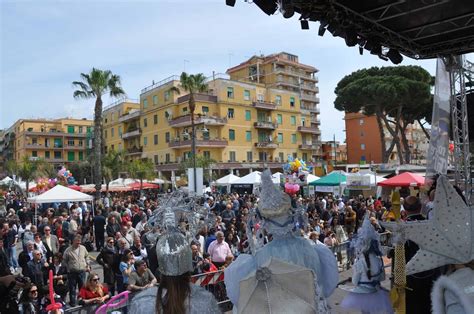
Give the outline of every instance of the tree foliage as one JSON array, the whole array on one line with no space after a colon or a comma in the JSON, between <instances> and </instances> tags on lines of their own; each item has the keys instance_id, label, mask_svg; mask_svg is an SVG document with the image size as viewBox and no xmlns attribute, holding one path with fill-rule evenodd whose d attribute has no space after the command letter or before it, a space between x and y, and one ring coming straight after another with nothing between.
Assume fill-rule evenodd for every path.
<instances>
[{"instance_id":1,"label":"tree foliage","mask_svg":"<svg viewBox=\"0 0 474 314\"><path fill-rule=\"evenodd\" d=\"M94 154L93 165L96 194L96 199L100 198L101 183L102 177L102 167L101 163L102 153L102 106L103 108L102 96L109 94L110 97L120 97L125 95L125 93L121 86L120 76L114 74L110 71L93 68L89 74L81 73L80 76L82 81L76 81L72 82L73 87L78 89L73 92L73 97L77 99L95 99L94 116Z\"/></svg>"},{"instance_id":2,"label":"tree foliage","mask_svg":"<svg viewBox=\"0 0 474 314\"><path fill-rule=\"evenodd\" d=\"M106 154L103 159L102 165L103 169L103 176L106 182L106 189L108 193L108 190L110 181L119 178L120 173L127 170L127 163L125 157L125 153L122 149L121 151L109 150Z\"/></svg>"},{"instance_id":3,"label":"tree foliage","mask_svg":"<svg viewBox=\"0 0 474 314\"><path fill-rule=\"evenodd\" d=\"M128 163L127 168L129 174L132 178L141 180L140 181L140 191L142 191L143 181L144 180L150 180L154 178L155 176L155 171L153 163L150 159L135 159Z\"/></svg>"},{"instance_id":4,"label":"tree foliage","mask_svg":"<svg viewBox=\"0 0 474 314\"><path fill-rule=\"evenodd\" d=\"M381 139L383 162L387 162L392 150L397 147L400 163L410 162L410 151L405 132L408 125L417 121L427 120L431 117L432 98L430 90L433 80L429 73L419 66L395 66L393 67L374 67L356 71L344 77L338 84L335 90L336 97L335 108L341 111L353 113L360 112L367 115L375 115L379 125L379 134ZM394 140L387 149L385 143L385 136L384 125Z\"/></svg>"},{"instance_id":5,"label":"tree foliage","mask_svg":"<svg viewBox=\"0 0 474 314\"><path fill-rule=\"evenodd\" d=\"M209 175L209 171L208 171L216 161L213 159L209 157L202 155L196 155L196 168L203 168L203 172L204 180L208 182L209 182L213 179ZM186 174L186 170L189 168L193 168L193 163L192 156L189 157L192 157L185 160L185 161L180 164L180 166L179 170L182 174Z\"/></svg>"},{"instance_id":6,"label":"tree foliage","mask_svg":"<svg viewBox=\"0 0 474 314\"><path fill-rule=\"evenodd\" d=\"M6 165L8 171L11 175L15 175L19 177L26 182L26 189L25 194L28 195L29 187L29 182L34 180L42 176L47 176L49 171L50 164L41 159L37 159L31 160L28 156L24 156L21 161L9 160Z\"/></svg>"}]
</instances>

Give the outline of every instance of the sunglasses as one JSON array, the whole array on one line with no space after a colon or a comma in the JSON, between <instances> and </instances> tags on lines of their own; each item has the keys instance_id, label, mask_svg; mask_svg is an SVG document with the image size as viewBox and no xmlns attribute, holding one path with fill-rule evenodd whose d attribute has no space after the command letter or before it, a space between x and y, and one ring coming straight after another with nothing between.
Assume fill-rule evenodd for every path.
<instances>
[{"instance_id":1,"label":"sunglasses","mask_svg":"<svg viewBox=\"0 0 474 314\"><path fill-rule=\"evenodd\" d=\"M115 241L110 241L107 243L113 244L114 242Z\"/></svg>"},{"instance_id":2,"label":"sunglasses","mask_svg":"<svg viewBox=\"0 0 474 314\"><path fill-rule=\"evenodd\" d=\"M30 293L36 293L39 291L37 290L30 290Z\"/></svg>"},{"instance_id":3,"label":"sunglasses","mask_svg":"<svg viewBox=\"0 0 474 314\"><path fill-rule=\"evenodd\" d=\"M52 231L49 229L43 229L46 231Z\"/></svg>"},{"instance_id":4,"label":"sunglasses","mask_svg":"<svg viewBox=\"0 0 474 314\"><path fill-rule=\"evenodd\" d=\"M94 278L91 280L95 282L99 281L99 278Z\"/></svg>"}]
</instances>

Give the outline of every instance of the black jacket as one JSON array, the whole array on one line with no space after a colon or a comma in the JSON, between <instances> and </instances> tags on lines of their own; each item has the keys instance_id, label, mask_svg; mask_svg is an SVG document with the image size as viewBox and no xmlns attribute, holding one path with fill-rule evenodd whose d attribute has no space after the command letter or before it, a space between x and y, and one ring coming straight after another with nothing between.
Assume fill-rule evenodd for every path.
<instances>
[{"instance_id":1,"label":"black jacket","mask_svg":"<svg viewBox=\"0 0 474 314\"><path fill-rule=\"evenodd\" d=\"M114 281L114 268L118 258L118 254L113 250L110 249L106 247L104 247L99 254L96 259L97 263L98 263L103 266L104 270L104 282L107 283L113 283Z\"/></svg>"}]
</instances>

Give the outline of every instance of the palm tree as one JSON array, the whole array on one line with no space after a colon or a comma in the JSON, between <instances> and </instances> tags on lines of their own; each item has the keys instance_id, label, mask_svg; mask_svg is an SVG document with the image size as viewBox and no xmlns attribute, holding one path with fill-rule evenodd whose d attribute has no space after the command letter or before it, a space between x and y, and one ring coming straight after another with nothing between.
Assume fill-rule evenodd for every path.
<instances>
[{"instance_id":1,"label":"palm tree","mask_svg":"<svg viewBox=\"0 0 474 314\"><path fill-rule=\"evenodd\" d=\"M29 190L29 182L47 173L46 168L48 164L41 160L30 160L29 156L24 156L20 163L14 160L9 160L7 163L7 168L10 173L15 175L19 177L24 180L26 184L26 189L25 194L27 197Z\"/></svg>"},{"instance_id":2,"label":"palm tree","mask_svg":"<svg viewBox=\"0 0 474 314\"><path fill-rule=\"evenodd\" d=\"M103 175L105 179L106 183L106 191L109 192L109 182L119 177L121 171L124 171L126 166L125 156L125 152L123 150L117 151L113 150L109 150L104 157L102 165L103 165Z\"/></svg>"},{"instance_id":3,"label":"palm tree","mask_svg":"<svg viewBox=\"0 0 474 314\"><path fill-rule=\"evenodd\" d=\"M139 179L140 181L140 194L142 194L143 180L146 179L153 179L155 175L154 165L150 159L134 159L129 163L127 168L130 176L135 179Z\"/></svg>"},{"instance_id":4,"label":"palm tree","mask_svg":"<svg viewBox=\"0 0 474 314\"><path fill-rule=\"evenodd\" d=\"M191 116L192 134L192 154L194 181L194 192L196 192L197 185L196 184L196 143L195 126L194 122L195 100L195 94L205 92L208 90L208 86L206 82L206 77L201 73L193 75L194 74L189 75L185 72L182 72L180 79L180 88L188 92L189 94L189 108ZM169 90L179 93L179 88L173 87Z\"/></svg>"},{"instance_id":5,"label":"palm tree","mask_svg":"<svg viewBox=\"0 0 474 314\"><path fill-rule=\"evenodd\" d=\"M80 73L82 81L73 81L73 86L79 88L73 92L74 98L90 99L95 97L94 120L94 155L93 168L96 193L96 200L100 200L100 195L102 176L101 156L102 152L102 106L103 108L102 96L108 93L112 97L116 97L125 96L125 93L121 86L120 76L112 74L112 72L108 70L105 71L93 68L89 74Z\"/></svg>"}]
</instances>

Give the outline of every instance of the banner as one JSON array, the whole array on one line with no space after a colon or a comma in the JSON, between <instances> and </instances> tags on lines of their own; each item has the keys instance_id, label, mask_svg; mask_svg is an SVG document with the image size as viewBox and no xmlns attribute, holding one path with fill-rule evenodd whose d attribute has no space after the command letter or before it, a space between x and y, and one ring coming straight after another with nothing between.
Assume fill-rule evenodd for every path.
<instances>
[{"instance_id":1,"label":"banner","mask_svg":"<svg viewBox=\"0 0 474 314\"><path fill-rule=\"evenodd\" d=\"M444 61L440 58L437 58L437 64L434 99L433 108L431 130L429 147L427 155L427 160L426 177L428 179L437 174L447 174L448 163L449 143L450 111L450 79L449 72L446 70Z\"/></svg>"},{"instance_id":2,"label":"banner","mask_svg":"<svg viewBox=\"0 0 474 314\"><path fill-rule=\"evenodd\" d=\"M346 177L346 189L353 190L370 190L371 188L371 180L370 175L351 174L347 174Z\"/></svg>"}]
</instances>

